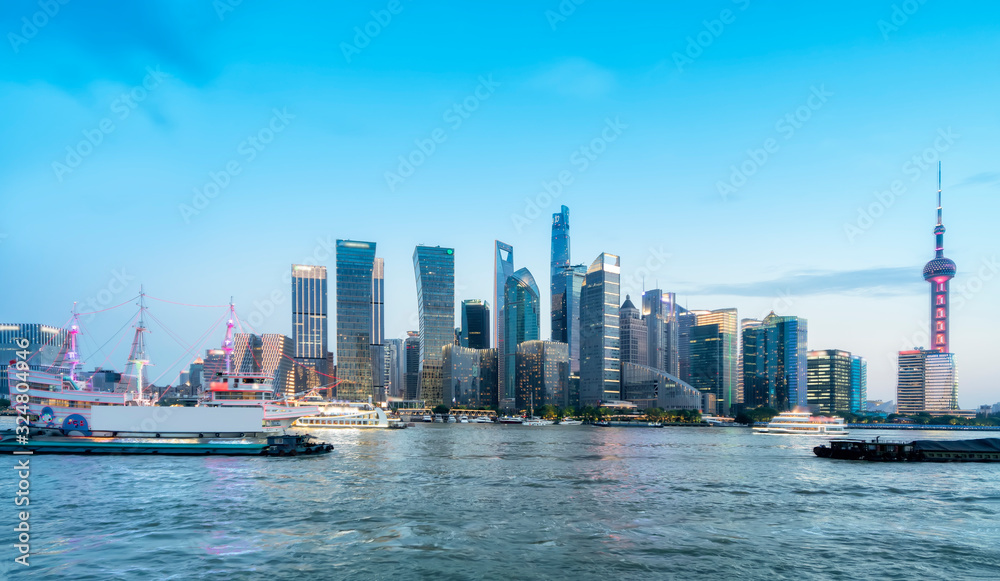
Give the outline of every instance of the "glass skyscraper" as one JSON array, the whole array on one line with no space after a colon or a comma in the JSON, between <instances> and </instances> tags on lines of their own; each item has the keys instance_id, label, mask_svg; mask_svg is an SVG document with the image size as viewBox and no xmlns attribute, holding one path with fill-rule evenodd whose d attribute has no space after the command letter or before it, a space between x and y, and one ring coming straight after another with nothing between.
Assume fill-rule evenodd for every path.
<instances>
[{"instance_id":1,"label":"glass skyscraper","mask_svg":"<svg viewBox=\"0 0 1000 581\"><path fill-rule=\"evenodd\" d=\"M957 409L957 387L956 372L953 354L940 352L936 350L917 349L898 352L897 410L898 414L911 415L923 412L941 415Z\"/></svg>"},{"instance_id":2,"label":"glass skyscraper","mask_svg":"<svg viewBox=\"0 0 1000 581\"><path fill-rule=\"evenodd\" d=\"M627 296L619 311L620 337L620 362L625 363L632 363L643 366L649 366L648 348L649 348L647 320L642 318L641 313Z\"/></svg>"},{"instance_id":3,"label":"glass skyscraper","mask_svg":"<svg viewBox=\"0 0 1000 581\"><path fill-rule=\"evenodd\" d=\"M413 256L418 304L420 355L419 399L423 399L429 407L443 403L442 365L444 345L454 344L455 334L455 315L454 250L450 248L417 246Z\"/></svg>"},{"instance_id":4,"label":"glass skyscraper","mask_svg":"<svg viewBox=\"0 0 1000 581\"><path fill-rule=\"evenodd\" d=\"M563 205L560 212L553 215L553 220L551 238L551 267L550 271L551 303L551 336L553 341L569 343L569 331L570 327L567 294L571 277L570 264L570 239L569 208Z\"/></svg>"},{"instance_id":5,"label":"glass skyscraper","mask_svg":"<svg viewBox=\"0 0 1000 581\"><path fill-rule=\"evenodd\" d=\"M851 360L851 379L850 402L850 411L854 413L863 413L867 411L867 361L862 357L856 355L852 355Z\"/></svg>"},{"instance_id":6,"label":"glass skyscraper","mask_svg":"<svg viewBox=\"0 0 1000 581\"><path fill-rule=\"evenodd\" d=\"M516 357L516 409L521 410L537 409L544 405L553 405L561 408L567 406L569 374L568 345L564 343L538 340L529 340L518 345Z\"/></svg>"},{"instance_id":7,"label":"glass skyscraper","mask_svg":"<svg viewBox=\"0 0 1000 581\"><path fill-rule=\"evenodd\" d=\"M498 348L499 358L498 382L500 391L499 398L502 399L506 383L506 367L503 362L505 350L505 337L504 333L505 317L504 305L505 297L505 291L507 280L514 274L513 257L513 247L496 239L495 243L494 282L494 345Z\"/></svg>"},{"instance_id":8,"label":"glass skyscraper","mask_svg":"<svg viewBox=\"0 0 1000 581\"><path fill-rule=\"evenodd\" d=\"M328 351L328 333L327 272L326 267L307 265L292 265L292 328L295 345L295 359L297 364L295 374L296 391L300 392L331 383L328 379L318 374L329 374L327 355Z\"/></svg>"},{"instance_id":9,"label":"glass skyscraper","mask_svg":"<svg viewBox=\"0 0 1000 581\"><path fill-rule=\"evenodd\" d=\"M580 338L580 405L596 405L602 402L616 401L620 400L620 347L619 343L620 261L618 256L602 253L591 265L587 271L581 292L580 315L581 327Z\"/></svg>"},{"instance_id":10,"label":"glass skyscraper","mask_svg":"<svg viewBox=\"0 0 1000 581\"><path fill-rule=\"evenodd\" d=\"M678 309L675 294L665 292L660 289L654 289L643 293L642 300L642 315L647 327L647 354L649 366L675 376L679 375L679 346Z\"/></svg>"},{"instance_id":11,"label":"glass skyscraper","mask_svg":"<svg viewBox=\"0 0 1000 581\"><path fill-rule=\"evenodd\" d=\"M388 394L387 388L389 383L389 354L386 347L384 305L384 259L376 257L373 263L372 286L371 325L371 342L372 390L375 400L379 402L386 401Z\"/></svg>"},{"instance_id":12,"label":"glass skyscraper","mask_svg":"<svg viewBox=\"0 0 1000 581\"><path fill-rule=\"evenodd\" d=\"M516 394L516 384L515 380L517 351L519 343L540 339L540 293L534 278L528 269L521 268L508 278L505 285L504 318L504 337L501 364L504 371L502 385L503 393L499 398L502 407L509 408L514 407Z\"/></svg>"},{"instance_id":13,"label":"glass skyscraper","mask_svg":"<svg viewBox=\"0 0 1000 581\"><path fill-rule=\"evenodd\" d=\"M347 240L336 240L336 333L338 398L350 401L367 401L372 395L373 376L372 361L373 308L375 304L373 277L376 247L376 243Z\"/></svg>"},{"instance_id":14,"label":"glass skyscraper","mask_svg":"<svg viewBox=\"0 0 1000 581\"><path fill-rule=\"evenodd\" d=\"M747 407L769 406L779 410L785 410L808 406L808 362L807 345L808 329L806 319L792 316L777 316L772 312L760 323L747 319L743 321L743 345L742 356L744 401Z\"/></svg>"},{"instance_id":15,"label":"glass skyscraper","mask_svg":"<svg viewBox=\"0 0 1000 581\"><path fill-rule=\"evenodd\" d=\"M490 307L488 302L476 299L471 299L462 301L461 346L476 349L486 349L490 347Z\"/></svg>"},{"instance_id":16,"label":"glass skyscraper","mask_svg":"<svg viewBox=\"0 0 1000 581\"><path fill-rule=\"evenodd\" d=\"M807 402L810 408L816 412L826 415L851 411L851 387L852 357L849 352L838 350L809 351L807 362L808 367L807 376Z\"/></svg>"},{"instance_id":17,"label":"glass skyscraper","mask_svg":"<svg viewBox=\"0 0 1000 581\"><path fill-rule=\"evenodd\" d=\"M711 311L695 311L696 323L689 331L690 355L690 384L700 391L714 395L716 399L717 410L704 410L727 416L735 402L736 387L737 357L737 310L730 308Z\"/></svg>"}]
</instances>

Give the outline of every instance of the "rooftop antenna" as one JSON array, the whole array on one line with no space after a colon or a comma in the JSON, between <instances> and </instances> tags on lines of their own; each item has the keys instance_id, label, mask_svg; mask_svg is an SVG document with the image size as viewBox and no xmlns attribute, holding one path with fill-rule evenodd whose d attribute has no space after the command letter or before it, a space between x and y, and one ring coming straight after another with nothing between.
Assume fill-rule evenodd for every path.
<instances>
[{"instance_id":1,"label":"rooftop antenna","mask_svg":"<svg viewBox=\"0 0 1000 581\"><path fill-rule=\"evenodd\" d=\"M233 298L231 295L230 304L230 315L227 324L227 331L222 347L225 353L226 374L232 373L232 353L234 349L233 331L234 329L235 311Z\"/></svg>"},{"instance_id":2,"label":"rooftop antenna","mask_svg":"<svg viewBox=\"0 0 1000 581\"><path fill-rule=\"evenodd\" d=\"M141 284L140 288L139 303L140 308L138 320L135 328L136 330L131 349L128 361L129 366L134 367L137 380L137 395L138 399L142 399L143 387L143 368L150 363L146 355L143 334L148 332L144 322L144 313L146 309L144 299L144 288Z\"/></svg>"},{"instance_id":3,"label":"rooftop antenna","mask_svg":"<svg viewBox=\"0 0 1000 581\"><path fill-rule=\"evenodd\" d=\"M69 332L70 344L70 348L66 356L70 364L70 378L74 383L77 379L76 369L80 364L79 355L77 347L77 336L79 333L79 316L77 306L78 302L74 301L73 306L73 317Z\"/></svg>"}]
</instances>

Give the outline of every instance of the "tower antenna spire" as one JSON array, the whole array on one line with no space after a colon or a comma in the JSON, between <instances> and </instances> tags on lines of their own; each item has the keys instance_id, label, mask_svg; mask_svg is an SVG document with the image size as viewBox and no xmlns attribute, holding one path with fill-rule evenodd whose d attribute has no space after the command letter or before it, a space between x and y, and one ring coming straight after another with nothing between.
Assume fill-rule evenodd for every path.
<instances>
[{"instance_id":1,"label":"tower antenna spire","mask_svg":"<svg viewBox=\"0 0 1000 581\"><path fill-rule=\"evenodd\" d=\"M938 174L938 196L937 215L938 219L937 224L939 225L943 225L943 219L942 196L941 161L939 161Z\"/></svg>"}]
</instances>

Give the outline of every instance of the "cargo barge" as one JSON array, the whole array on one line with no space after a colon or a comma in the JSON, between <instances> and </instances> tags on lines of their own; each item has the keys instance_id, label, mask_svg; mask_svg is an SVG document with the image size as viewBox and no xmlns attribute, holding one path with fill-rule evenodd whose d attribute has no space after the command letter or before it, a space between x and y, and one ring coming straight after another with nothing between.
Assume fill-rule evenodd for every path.
<instances>
[{"instance_id":1,"label":"cargo barge","mask_svg":"<svg viewBox=\"0 0 1000 581\"><path fill-rule=\"evenodd\" d=\"M877 438L873 440L840 439L831 441L828 445L817 446L813 450L817 457L847 460L882 461L899 462L905 461L916 462L1000 462L1000 438L971 439L961 440L929 440L901 441L883 440Z\"/></svg>"}]
</instances>

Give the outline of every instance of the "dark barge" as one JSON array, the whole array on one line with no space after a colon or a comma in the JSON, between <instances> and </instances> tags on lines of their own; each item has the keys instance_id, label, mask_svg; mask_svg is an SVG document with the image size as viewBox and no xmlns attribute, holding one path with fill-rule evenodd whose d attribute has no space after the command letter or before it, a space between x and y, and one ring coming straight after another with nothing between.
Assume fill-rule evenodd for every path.
<instances>
[{"instance_id":1,"label":"dark barge","mask_svg":"<svg viewBox=\"0 0 1000 581\"><path fill-rule=\"evenodd\" d=\"M823 445L815 447L813 451L818 457L849 460L884 461L898 462L902 461L925 462L1000 462L1000 438L971 439L961 440L917 440L908 442L885 440L877 438L873 440L840 439L831 441L829 446Z\"/></svg>"}]
</instances>

